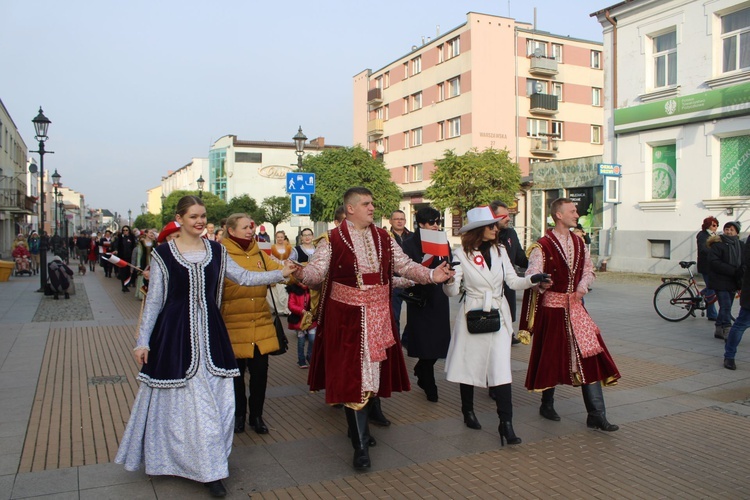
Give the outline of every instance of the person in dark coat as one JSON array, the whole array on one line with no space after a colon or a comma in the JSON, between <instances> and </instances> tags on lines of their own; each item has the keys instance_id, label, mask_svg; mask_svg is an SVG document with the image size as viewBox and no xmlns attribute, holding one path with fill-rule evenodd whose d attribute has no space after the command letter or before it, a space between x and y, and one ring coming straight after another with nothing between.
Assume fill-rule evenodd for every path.
<instances>
[{"instance_id":1,"label":"person in dark coat","mask_svg":"<svg viewBox=\"0 0 750 500\"><path fill-rule=\"evenodd\" d=\"M697 270L702 276L705 283L705 288L700 292L706 296L714 295L714 291L710 285L709 266L708 258L709 252L707 245L708 238L715 235L719 225L719 221L714 216L710 216L704 219L700 231L696 234L697 252ZM714 303L707 304L706 314L709 321L716 321L718 314Z\"/></svg>"},{"instance_id":2,"label":"person in dark coat","mask_svg":"<svg viewBox=\"0 0 750 500\"><path fill-rule=\"evenodd\" d=\"M438 393L434 373L434 366L437 360L446 357L450 343L451 333L449 300L441 286L434 284L414 285L405 291L425 300L423 306L407 300L407 320L403 335L408 339L407 356L419 359L414 368L418 386L423 389L429 402L438 402ZM422 242L419 231L415 231L411 237L403 243L403 252L416 262L421 263L431 269L436 267L445 261L451 262L451 258L433 256L424 261L425 254L422 249ZM420 229L439 230L440 213L435 208L425 207L416 212L416 220Z\"/></svg>"},{"instance_id":3,"label":"person in dark coat","mask_svg":"<svg viewBox=\"0 0 750 500\"><path fill-rule=\"evenodd\" d=\"M112 253L116 255L122 260L130 263L133 251L136 245L136 240L129 226L124 225L121 230L114 243L114 250ZM129 265L118 269L118 277L122 284L122 292L129 292L128 285L131 279L131 269Z\"/></svg>"},{"instance_id":4,"label":"person in dark coat","mask_svg":"<svg viewBox=\"0 0 750 500\"><path fill-rule=\"evenodd\" d=\"M729 331L725 347L724 362L724 367L731 370L736 370L735 356L745 330L750 326L750 264L750 237L748 237L744 245L743 254L743 266L744 270L741 289L740 304L740 311L734 323Z\"/></svg>"},{"instance_id":5,"label":"person in dark coat","mask_svg":"<svg viewBox=\"0 0 750 500\"><path fill-rule=\"evenodd\" d=\"M59 292L63 292L65 299L70 299L69 293L70 281L68 277L69 276L73 277L74 273L62 260L59 256L55 256L48 265L48 277L50 285L53 291L53 296L54 300L59 300Z\"/></svg>"},{"instance_id":6,"label":"person in dark coat","mask_svg":"<svg viewBox=\"0 0 750 500\"><path fill-rule=\"evenodd\" d=\"M723 234L710 237L707 242L709 249L709 277L711 285L716 292L719 305L719 311L715 326L714 338L726 340L732 325L731 311L736 292L740 287L742 275L744 271L742 265L742 258L744 243L738 239L741 226L738 221L730 221L723 226Z\"/></svg>"}]
</instances>

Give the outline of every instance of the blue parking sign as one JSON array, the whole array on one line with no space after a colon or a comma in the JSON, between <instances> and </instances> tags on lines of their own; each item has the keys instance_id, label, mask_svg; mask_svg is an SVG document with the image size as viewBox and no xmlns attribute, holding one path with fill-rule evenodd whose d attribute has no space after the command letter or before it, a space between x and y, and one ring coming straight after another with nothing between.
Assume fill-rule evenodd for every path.
<instances>
[{"instance_id":1,"label":"blue parking sign","mask_svg":"<svg viewBox=\"0 0 750 500\"><path fill-rule=\"evenodd\" d=\"M286 176L286 191L290 194L315 194L315 173L293 172L288 172Z\"/></svg>"},{"instance_id":2,"label":"blue parking sign","mask_svg":"<svg viewBox=\"0 0 750 500\"><path fill-rule=\"evenodd\" d=\"M311 194L291 194L291 211L292 215L311 215Z\"/></svg>"}]
</instances>

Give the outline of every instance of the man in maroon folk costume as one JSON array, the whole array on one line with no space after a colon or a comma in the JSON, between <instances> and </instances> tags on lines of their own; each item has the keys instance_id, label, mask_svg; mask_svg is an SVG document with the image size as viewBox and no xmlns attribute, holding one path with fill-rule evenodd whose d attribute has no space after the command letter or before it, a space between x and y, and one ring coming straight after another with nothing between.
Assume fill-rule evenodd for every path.
<instances>
[{"instance_id":1,"label":"man in maroon folk costume","mask_svg":"<svg viewBox=\"0 0 750 500\"><path fill-rule=\"evenodd\" d=\"M385 230L376 227L373 223L374 206L371 192L362 186L348 189L343 198L347 220L329 232L329 242L321 241L307 266L298 270L294 275L309 287L323 284L318 320L318 331L309 370L308 381L311 391L326 389L326 403L344 405L354 452L353 466L356 470L370 467L369 451L368 406L374 398L411 389L391 308L391 293L394 272L420 284L441 283L451 278L454 272L444 265L431 270L411 260Z\"/></svg>"},{"instance_id":2,"label":"man in maroon folk costume","mask_svg":"<svg viewBox=\"0 0 750 500\"><path fill-rule=\"evenodd\" d=\"M526 290L520 322L521 336L532 334L533 340L525 386L529 390L542 392L541 415L548 420L559 421L560 417L554 409L554 387L560 384L581 386L585 405L588 413L587 427L608 431L616 431L620 427L607 422L602 386L615 385L621 376L604 343L599 330L584 308L582 300L595 278L589 253L582 239L572 234L570 229L575 227L579 216L575 204L568 198L559 198L552 203L550 211L556 226L531 247L527 275L546 273L551 275L553 283Z\"/></svg>"}]
</instances>

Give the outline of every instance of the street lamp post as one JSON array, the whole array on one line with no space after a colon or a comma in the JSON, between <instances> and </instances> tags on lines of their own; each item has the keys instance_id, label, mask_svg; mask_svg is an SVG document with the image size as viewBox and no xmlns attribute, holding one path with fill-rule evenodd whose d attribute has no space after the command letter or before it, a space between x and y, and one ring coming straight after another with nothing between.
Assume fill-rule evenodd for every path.
<instances>
[{"instance_id":1,"label":"street lamp post","mask_svg":"<svg viewBox=\"0 0 750 500\"><path fill-rule=\"evenodd\" d=\"M44 154L54 152L45 150L44 143L48 139L47 130L51 122L44 114L40 106L39 113L32 121L35 128L35 136L38 141L38 150L33 152L40 154L40 168L39 172L40 186L40 206L39 225L40 237L42 241L40 248L40 288L37 292L43 292L47 281L47 244L48 238L44 238L44 226L45 222L44 203Z\"/></svg>"},{"instance_id":2,"label":"street lamp post","mask_svg":"<svg viewBox=\"0 0 750 500\"><path fill-rule=\"evenodd\" d=\"M307 138L302 131L301 125L293 138L295 145L297 157L297 165L298 169L302 169L302 159L304 152L305 143L307 140Z\"/></svg>"},{"instance_id":3,"label":"street lamp post","mask_svg":"<svg viewBox=\"0 0 750 500\"><path fill-rule=\"evenodd\" d=\"M163 226L165 225L164 218L164 208L167 197L164 193L162 193L161 198L161 208L160 213L161 225Z\"/></svg>"},{"instance_id":4,"label":"street lamp post","mask_svg":"<svg viewBox=\"0 0 750 500\"><path fill-rule=\"evenodd\" d=\"M129 226L132 225L131 218L132 212L129 208L128 213L128 224Z\"/></svg>"},{"instance_id":5,"label":"street lamp post","mask_svg":"<svg viewBox=\"0 0 750 500\"><path fill-rule=\"evenodd\" d=\"M53 182L54 194L53 196L55 208L59 202L58 195L62 195L58 191L58 187L61 187L60 178L61 180L61 176L55 168L55 172L51 176ZM58 219L57 210L55 210L55 235L59 230L59 224Z\"/></svg>"},{"instance_id":6,"label":"street lamp post","mask_svg":"<svg viewBox=\"0 0 750 500\"><path fill-rule=\"evenodd\" d=\"M202 195L205 183L205 181L202 176L203 175L200 175L196 182L197 182L198 189L199 193L199 198L203 199L202 198Z\"/></svg>"},{"instance_id":7,"label":"street lamp post","mask_svg":"<svg viewBox=\"0 0 750 500\"><path fill-rule=\"evenodd\" d=\"M142 204L140 208L141 208L141 214L144 215L146 214L146 207L145 203L143 204Z\"/></svg>"}]
</instances>

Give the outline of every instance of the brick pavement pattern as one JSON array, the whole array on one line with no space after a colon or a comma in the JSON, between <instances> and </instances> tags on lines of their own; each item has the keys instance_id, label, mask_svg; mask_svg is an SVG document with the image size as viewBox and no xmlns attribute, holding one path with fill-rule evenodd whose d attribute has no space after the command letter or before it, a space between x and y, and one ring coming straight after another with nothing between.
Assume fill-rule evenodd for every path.
<instances>
[{"instance_id":1,"label":"brick pavement pattern","mask_svg":"<svg viewBox=\"0 0 750 500\"><path fill-rule=\"evenodd\" d=\"M371 429L379 444L370 450L374 466L369 473L354 473L350 466L351 448L342 411L325 405L323 394L310 394L305 384L307 372L296 367L294 352L271 360L265 415L271 433L259 436L250 430L235 437L227 486L232 498L408 498L746 498L750 476L746 447L750 439L750 354L741 345L734 373L721 367L722 344L712 337L712 325L700 317L670 324L657 317L650 303L658 278L604 273L585 302L601 329L624 377L618 386L605 390L609 419L622 427L615 434L587 430L580 388L562 387L556 392L556 407L563 421L550 423L538 416L539 396L522 389L529 346L512 348L514 426L524 444L500 448L494 404L482 389L476 389L475 410L484 428L478 432L462 425L458 387L444 380L441 361L436 366L440 403L429 403L418 387L382 402L392 427ZM141 303L120 291L119 282L99 272L76 278L77 294L69 301L53 301L34 292L39 282L16 276L0 286L0 445L0 498L177 498L208 497L203 486L178 478L128 473L112 462L137 388L137 369L132 352ZM410 371L416 360L406 359Z\"/></svg>"}]
</instances>

